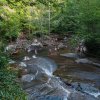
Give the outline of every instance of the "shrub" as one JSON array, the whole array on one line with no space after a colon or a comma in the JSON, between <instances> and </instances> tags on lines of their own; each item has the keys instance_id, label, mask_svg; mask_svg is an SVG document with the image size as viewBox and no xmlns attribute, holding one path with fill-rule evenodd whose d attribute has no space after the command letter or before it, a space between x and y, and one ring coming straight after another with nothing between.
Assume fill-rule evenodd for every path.
<instances>
[{"instance_id":1,"label":"shrub","mask_svg":"<svg viewBox=\"0 0 100 100\"><path fill-rule=\"evenodd\" d=\"M100 58L100 34L99 33L93 34L95 33L83 33L81 34L73 35L70 41L71 47L75 48L76 47L77 47L80 41L84 40L86 42L84 43L87 49L87 55L90 56L96 57Z\"/></svg>"},{"instance_id":2,"label":"shrub","mask_svg":"<svg viewBox=\"0 0 100 100\"><path fill-rule=\"evenodd\" d=\"M9 66L7 61L8 61L7 57L5 56L1 53L0 54L0 99L5 100L26 100L26 96L19 84L16 82L17 71L14 71L10 68L9 70Z\"/></svg>"}]
</instances>

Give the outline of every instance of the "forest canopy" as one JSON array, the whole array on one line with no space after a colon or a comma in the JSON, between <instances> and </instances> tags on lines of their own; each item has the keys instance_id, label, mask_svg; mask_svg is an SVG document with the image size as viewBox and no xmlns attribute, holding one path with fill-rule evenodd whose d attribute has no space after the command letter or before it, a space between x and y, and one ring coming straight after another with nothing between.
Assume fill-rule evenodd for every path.
<instances>
[{"instance_id":1,"label":"forest canopy","mask_svg":"<svg viewBox=\"0 0 100 100\"><path fill-rule=\"evenodd\" d=\"M71 35L74 34L80 38L80 37L85 39L88 43L87 45L92 45L90 41L95 41L95 44L99 44L100 42L100 4L99 0L0 0L0 37L4 39L12 39L12 38L16 39L21 32L25 32L29 37L33 36L38 33L39 33L42 35L52 33L61 34L59 35L67 34ZM95 47L90 47L93 48ZM99 46L98 49L100 48Z\"/></svg>"}]
</instances>

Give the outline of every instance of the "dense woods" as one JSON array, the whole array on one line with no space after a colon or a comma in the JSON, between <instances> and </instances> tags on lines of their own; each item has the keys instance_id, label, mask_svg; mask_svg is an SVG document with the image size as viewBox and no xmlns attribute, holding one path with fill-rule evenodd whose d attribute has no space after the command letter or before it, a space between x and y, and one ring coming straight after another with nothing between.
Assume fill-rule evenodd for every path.
<instances>
[{"instance_id":1,"label":"dense woods","mask_svg":"<svg viewBox=\"0 0 100 100\"><path fill-rule=\"evenodd\" d=\"M90 34L95 33L95 34L99 33L99 19L100 15L99 8L100 5L98 0L61 0L63 1L59 0L48 1L42 0L44 1L34 0L30 1L26 0L1 0L0 3L0 7L1 7L0 11L0 15L1 25L0 23L1 30L0 32L2 37L2 33L4 37L15 37L22 31L33 34L38 31L43 31L43 33L48 33L49 23L49 19L51 28L50 32L62 33L71 33ZM50 20L49 17L49 12L50 14Z\"/></svg>"},{"instance_id":2,"label":"dense woods","mask_svg":"<svg viewBox=\"0 0 100 100\"><path fill-rule=\"evenodd\" d=\"M47 36L51 34L54 34L64 36L69 36L71 37L70 42L70 46L74 47L83 39L88 50L87 55L95 57L100 58L100 0L0 0L0 90L0 97L5 98L1 100L24 100L25 95L18 85L13 78L17 75L9 70L9 66L6 60L7 59L9 59L9 57L3 53L6 44L16 40L23 32L25 34L27 39L33 39L31 38L39 35L42 36ZM21 95L23 99L17 99L18 93L19 93L21 98ZM9 83L10 80L13 83ZM13 91L16 91L14 95ZM10 77L9 81L7 79ZM3 86L4 87L6 88L4 90ZM11 86L12 84L12 88L10 88ZM15 89L19 88L19 90ZM7 94L7 96L4 95ZM6 90L7 87L7 92Z\"/></svg>"}]
</instances>

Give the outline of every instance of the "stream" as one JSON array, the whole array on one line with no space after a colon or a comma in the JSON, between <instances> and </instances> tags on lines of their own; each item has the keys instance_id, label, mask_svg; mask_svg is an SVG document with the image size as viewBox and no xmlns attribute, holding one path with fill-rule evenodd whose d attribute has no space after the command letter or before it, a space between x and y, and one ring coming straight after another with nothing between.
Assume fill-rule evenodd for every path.
<instances>
[{"instance_id":1,"label":"stream","mask_svg":"<svg viewBox=\"0 0 100 100\"><path fill-rule=\"evenodd\" d=\"M46 50L42 50L37 56L38 57L32 57L33 55L33 53L22 53L22 55L14 57L11 58L18 63L16 64L19 64L19 67L23 68L27 72L24 76L23 74L20 79L19 79L22 85L23 90L24 90L27 92L28 96L27 100L100 100L100 68L96 66L89 64L79 64L75 62L75 59L71 58L64 57L59 55L48 55L48 53ZM63 49L59 51L62 55L62 53L70 52L69 50ZM26 60L24 60L25 56L27 56L30 58Z\"/></svg>"}]
</instances>

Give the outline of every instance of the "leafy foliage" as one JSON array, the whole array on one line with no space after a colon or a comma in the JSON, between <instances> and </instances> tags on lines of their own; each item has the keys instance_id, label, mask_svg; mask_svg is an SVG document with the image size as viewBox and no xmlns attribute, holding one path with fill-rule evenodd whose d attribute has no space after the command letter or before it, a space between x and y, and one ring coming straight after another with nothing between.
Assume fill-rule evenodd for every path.
<instances>
[{"instance_id":1,"label":"leafy foliage","mask_svg":"<svg viewBox=\"0 0 100 100\"><path fill-rule=\"evenodd\" d=\"M1 70L0 73L0 98L3 100L26 100L26 97L23 91L19 85L18 86L18 82L17 84L14 79L16 78L14 72L10 70L4 69L0 69Z\"/></svg>"},{"instance_id":2,"label":"leafy foliage","mask_svg":"<svg viewBox=\"0 0 100 100\"><path fill-rule=\"evenodd\" d=\"M17 72L17 71L12 70L8 64L8 58L2 53L0 53L0 99L5 100L26 100L26 95L25 94L18 83L14 80L16 80Z\"/></svg>"},{"instance_id":3,"label":"leafy foliage","mask_svg":"<svg viewBox=\"0 0 100 100\"><path fill-rule=\"evenodd\" d=\"M64 34L78 34L77 36L81 37L79 38L84 38L87 42L87 38L91 38L91 36L95 38L94 40L95 40L99 39L94 37L100 34L100 4L99 0L1 0L0 3L0 37L3 38L11 38L9 39L17 38L17 37L22 31L26 33L27 35L31 37L38 33L45 34L45 33L48 34L49 32L49 28L51 33Z\"/></svg>"}]
</instances>

